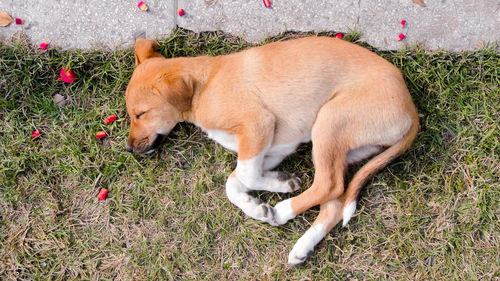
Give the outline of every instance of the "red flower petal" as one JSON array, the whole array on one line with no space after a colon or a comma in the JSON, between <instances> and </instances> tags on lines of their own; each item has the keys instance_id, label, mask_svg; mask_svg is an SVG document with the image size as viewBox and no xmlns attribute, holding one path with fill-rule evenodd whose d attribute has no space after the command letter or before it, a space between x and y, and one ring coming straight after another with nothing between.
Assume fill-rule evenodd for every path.
<instances>
[{"instance_id":1,"label":"red flower petal","mask_svg":"<svg viewBox=\"0 0 500 281\"><path fill-rule=\"evenodd\" d=\"M341 33L337 33L339 34L336 34L336 38L341 39L345 36Z\"/></svg>"},{"instance_id":2,"label":"red flower petal","mask_svg":"<svg viewBox=\"0 0 500 281\"><path fill-rule=\"evenodd\" d=\"M178 11L178 15L181 16L183 16L185 13L183 9L179 9Z\"/></svg>"},{"instance_id":3,"label":"red flower petal","mask_svg":"<svg viewBox=\"0 0 500 281\"><path fill-rule=\"evenodd\" d=\"M400 23L400 27L404 27L406 23L405 19L404 21L403 19Z\"/></svg>"},{"instance_id":4,"label":"red flower petal","mask_svg":"<svg viewBox=\"0 0 500 281\"><path fill-rule=\"evenodd\" d=\"M100 200L105 200L108 193L108 190L104 188L102 188L99 193L97 197L99 201Z\"/></svg>"},{"instance_id":5,"label":"red flower petal","mask_svg":"<svg viewBox=\"0 0 500 281\"><path fill-rule=\"evenodd\" d=\"M402 33L400 33L398 37L398 41L399 41L403 40L406 36Z\"/></svg>"},{"instance_id":6,"label":"red flower petal","mask_svg":"<svg viewBox=\"0 0 500 281\"><path fill-rule=\"evenodd\" d=\"M23 20L19 18L16 18L15 21L17 25L22 25L23 24Z\"/></svg>"},{"instance_id":7,"label":"red flower petal","mask_svg":"<svg viewBox=\"0 0 500 281\"><path fill-rule=\"evenodd\" d=\"M263 0L263 2L265 6L266 7L270 7L271 5L271 4L270 0Z\"/></svg>"},{"instance_id":8,"label":"red flower petal","mask_svg":"<svg viewBox=\"0 0 500 281\"><path fill-rule=\"evenodd\" d=\"M45 50L46 50L46 49L48 45L49 44L45 42L43 43L42 43L39 45L40 49Z\"/></svg>"},{"instance_id":9,"label":"red flower petal","mask_svg":"<svg viewBox=\"0 0 500 281\"><path fill-rule=\"evenodd\" d=\"M101 139L107 136L106 132L102 131L100 131L96 133L96 137L99 139Z\"/></svg>"},{"instance_id":10,"label":"red flower petal","mask_svg":"<svg viewBox=\"0 0 500 281\"><path fill-rule=\"evenodd\" d=\"M114 115L112 115L105 119L105 124L109 124L113 122L117 119L117 116L113 114Z\"/></svg>"},{"instance_id":11,"label":"red flower petal","mask_svg":"<svg viewBox=\"0 0 500 281\"><path fill-rule=\"evenodd\" d=\"M68 69L62 68L60 71L60 77L58 80L58 81L60 80L66 83L71 83L75 81L78 77L77 76L73 71Z\"/></svg>"},{"instance_id":12,"label":"red flower petal","mask_svg":"<svg viewBox=\"0 0 500 281\"><path fill-rule=\"evenodd\" d=\"M138 4L138 8L142 10L142 11L146 11L148 10L148 6L142 1L141 0Z\"/></svg>"},{"instance_id":13,"label":"red flower petal","mask_svg":"<svg viewBox=\"0 0 500 281\"><path fill-rule=\"evenodd\" d=\"M32 134L32 139L36 138L40 136L40 131L39 130L35 130Z\"/></svg>"}]
</instances>

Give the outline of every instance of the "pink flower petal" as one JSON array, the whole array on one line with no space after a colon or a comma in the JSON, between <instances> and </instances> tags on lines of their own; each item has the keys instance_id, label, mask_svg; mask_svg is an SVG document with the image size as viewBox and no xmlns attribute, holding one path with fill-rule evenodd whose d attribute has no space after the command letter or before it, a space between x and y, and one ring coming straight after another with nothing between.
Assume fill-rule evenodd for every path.
<instances>
[{"instance_id":1,"label":"pink flower petal","mask_svg":"<svg viewBox=\"0 0 500 281\"><path fill-rule=\"evenodd\" d=\"M405 19L404 21L403 19L400 23L400 27L404 27L406 23Z\"/></svg>"},{"instance_id":2,"label":"pink flower petal","mask_svg":"<svg viewBox=\"0 0 500 281\"><path fill-rule=\"evenodd\" d=\"M15 21L17 25L22 25L23 24L23 20L19 18L16 18Z\"/></svg>"},{"instance_id":3,"label":"pink flower petal","mask_svg":"<svg viewBox=\"0 0 500 281\"><path fill-rule=\"evenodd\" d=\"M58 80L58 81L62 81L66 83L71 83L75 81L78 77L77 76L73 71L68 69L62 68L60 72L60 77Z\"/></svg>"},{"instance_id":4,"label":"pink flower petal","mask_svg":"<svg viewBox=\"0 0 500 281\"><path fill-rule=\"evenodd\" d=\"M108 193L108 189L104 188L102 188L99 193L97 198L99 199L97 200L105 200Z\"/></svg>"},{"instance_id":5,"label":"pink flower petal","mask_svg":"<svg viewBox=\"0 0 500 281\"><path fill-rule=\"evenodd\" d=\"M185 13L183 9L179 9L178 11L178 15L181 16L183 16Z\"/></svg>"},{"instance_id":6,"label":"pink flower petal","mask_svg":"<svg viewBox=\"0 0 500 281\"><path fill-rule=\"evenodd\" d=\"M138 8L142 10L142 11L146 11L148 10L148 6L142 1L141 0L138 4Z\"/></svg>"},{"instance_id":7,"label":"pink flower petal","mask_svg":"<svg viewBox=\"0 0 500 281\"><path fill-rule=\"evenodd\" d=\"M112 115L105 119L105 124L109 124L113 122L117 119L117 116L113 114L114 115Z\"/></svg>"},{"instance_id":8,"label":"pink flower petal","mask_svg":"<svg viewBox=\"0 0 500 281\"><path fill-rule=\"evenodd\" d=\"M41 50L46 50L46 49L48 45L48 43L44 42L43 44L42 42L39 46Z\"/></svg>"},{"instance_id":9,"label":"pink flower petal","mask_svg":"<svg viewBox=\"0 0 500 281\"><path fill-rule=\"evenodd\" d=\"M398 41L399 41L403 40L406 36L402 33L400 33L398 37Z\"/></svg>"},{"instance_id":10,"label":"pink flower petal","mask_svg":"<svg viewBox=\"0 0 500 281\"><path fill-rule=\"evenodd\" d=\"M336 36L336 38L341 39L345 36L341 33L337 33Z\"/></svg>"},{"instance_id":11,"label":"pink flower petal","mask_svg":"<svg viewBox=\"0 0 500 281\"><path fill-rule=\"evenodd\" d=\"M107 136L106 132L102 131L100 131L96 133L96 137L100 139L101 139Z\"/></svg>"}]
</instances>

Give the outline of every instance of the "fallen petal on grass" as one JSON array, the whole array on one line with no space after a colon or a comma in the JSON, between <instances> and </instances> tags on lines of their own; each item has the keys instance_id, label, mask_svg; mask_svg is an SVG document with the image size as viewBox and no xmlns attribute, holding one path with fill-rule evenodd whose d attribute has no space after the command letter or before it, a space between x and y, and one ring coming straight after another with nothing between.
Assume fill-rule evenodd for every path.
<instances>
[{"instance_id":1,"label":"fallen petal on grass","mask_svg":"<svg viewBox=\"0 0 500 281\"><path fill-rule=\"evenodd\" d=\"M78 77L73 71L68 69L62 68L60 71L60 76L58 79L58 81L62 81L66 83L71 83L75 81Z\"/></svg>"},{"instance_id":2,"label":"fallen petal on grass","mask_svg":"<svg viewBox=\"0 0 500 281\"><path fill-rule=\"evenodd\" d=\"M114 115L112 115L105 119L105 124L109 124L113 122L117 119L117 116L113 114Z\"/></svg>"},{"instance_id":3,"label":"fallen petal on grass","mask_svg":"<svg viewBox=\"0 0 500 281\"><path fill-rule=\"evenodd\" d=\"M96 134L96 137L99 139L105 138L107 136L106 132L102 131L98 131Z\"/></svg>"},{"instance_id":4,"label":"fallen petal on grass","mask_svg":"<svg viewBox=\"0 0 500 281\"><path fill-rule=\"evenodd\" d=\"M40 131L39 130L35 130L32 134L32 139L38 138L40 135Z\"/></svg>"},{"instance_id":5,"label":"fallen petal on grass","mask_svg":"<svg viewBox=\"0 0 500 281\"><path fill-rule=\"evenodd\" d=\"M46 50L48 46L48 43L44 42L39 45L39 46L41 50Z\"/></svg>"},{"instance_id":6,"label":"fallen petal on grass","mask_svg":"<svg viewBox=\"0 0 500 281\"><path fill-rule=\"evenodd\" d=\"M107 196L108 192L108 189L104 188L102 188L99 193L97 197L99 201L100 200L105 200Z\"/></svg>"}]
</instances>

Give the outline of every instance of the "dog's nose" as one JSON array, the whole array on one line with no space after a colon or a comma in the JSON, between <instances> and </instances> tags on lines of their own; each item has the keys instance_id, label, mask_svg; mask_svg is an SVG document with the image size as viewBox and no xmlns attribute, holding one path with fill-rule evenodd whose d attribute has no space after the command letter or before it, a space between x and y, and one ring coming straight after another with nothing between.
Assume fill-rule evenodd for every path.
<instances>
[{"instance_id":1,"label":"dog's nose","mask_svg":"<svg viewBox=\"0 0 500 281\"><path fill-rule=\"evenodd\" d=\"M126 147L126 151L129 152L133 152L133 147L128 145Z\"/></svg>"}]
</instances>

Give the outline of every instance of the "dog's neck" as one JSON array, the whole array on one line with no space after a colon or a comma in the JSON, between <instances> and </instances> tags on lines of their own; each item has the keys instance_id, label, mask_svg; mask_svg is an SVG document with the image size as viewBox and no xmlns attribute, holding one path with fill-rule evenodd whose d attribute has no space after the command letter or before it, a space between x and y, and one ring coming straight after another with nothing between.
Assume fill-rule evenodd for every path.
<instances>
[{"instance_id":1,"label":"dog's neck","mask_svg":"<svg viewBox=\"0 0 500 281\"><path fill-rule=\"evenodd\" d=\"M213 71L218 65L217 61L221 59L219 57L199 56L201 57L187 58L181 62L182 66L183 72L190 76L193 82L193 89L191 105L191 109L187 111L181 113L182 121L186 121L192 123L196 123L196 121L193 110L194 105L195 105L200 93L204 90L206 83Z\"/></svg>"}]
</instances>

